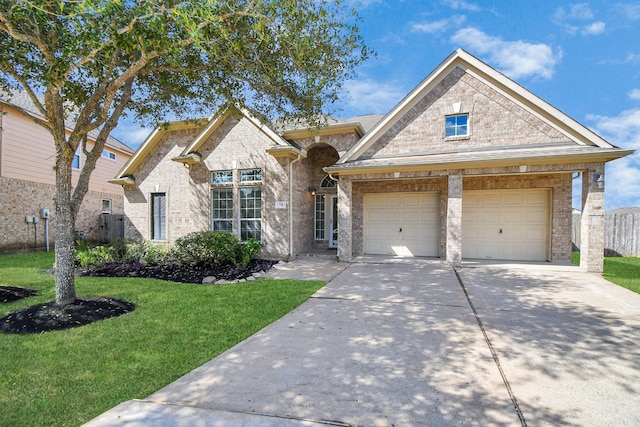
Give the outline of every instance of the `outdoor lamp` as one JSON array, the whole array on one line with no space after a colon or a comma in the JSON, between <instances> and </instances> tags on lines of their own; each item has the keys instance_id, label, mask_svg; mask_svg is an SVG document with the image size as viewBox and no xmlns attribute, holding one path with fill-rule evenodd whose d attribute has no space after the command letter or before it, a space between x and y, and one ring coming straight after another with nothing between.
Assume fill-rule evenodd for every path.
<instances>
[{"instance_id":1,"label":"outdoor lamp","mask_svg":"<svg viewBox=\"0 0 640 427\"><path fill-rule=\"evenodd\" d=\"M604 187L604 178L602 174L596 173L594 175L594 182L596 182L599 189L603 189Z\"/></svg>"}]
</instances>

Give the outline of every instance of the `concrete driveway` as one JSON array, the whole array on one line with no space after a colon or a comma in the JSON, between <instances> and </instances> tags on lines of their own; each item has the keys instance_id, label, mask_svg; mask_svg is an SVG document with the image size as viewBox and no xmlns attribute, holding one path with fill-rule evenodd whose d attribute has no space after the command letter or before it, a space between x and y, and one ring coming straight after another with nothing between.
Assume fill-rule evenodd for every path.
<instances>
[{"instance_id":1,"label":"concrete driveway","mask_svg":"<svg viewBox=\"0 0 640 427\"><path fill-rule=\"evenodd\" d=\"M558 267L550 265L467 264L457 272L440 260L393 260L372 258L369 263L350 264L312 298L293 312L216 358L143 400L126 402L86 424L92 426L120 425L249 426L356 425L368 426L447 425L569 425L640 425L640 295L617 287L596 276L580 272L574 267Z\"/></svg>"}]
</instances>

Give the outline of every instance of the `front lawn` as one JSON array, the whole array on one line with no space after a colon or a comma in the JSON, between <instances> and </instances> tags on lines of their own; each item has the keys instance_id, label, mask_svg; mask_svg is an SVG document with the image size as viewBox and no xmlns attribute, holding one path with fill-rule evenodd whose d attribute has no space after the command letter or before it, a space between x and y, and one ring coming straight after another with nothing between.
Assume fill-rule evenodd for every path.
<instances>
[{"instance_id":1,"label":"front lawn","mask_svg":"<svg viewBox=\"0 0 640 427\"><path fill-rule=\"evenodd\" d=\"M210 286L176 283L152 279L77 277L76 282L78 296L97 296L114 297L132 302L136 305L134 312L74 329L26 335L0 334L0 423L4 426L73 426L80 425L123 401L145 397L216 356L282 316L306 300L325 283L316 281L262 280L227 286ZM40 294L16 302L0 303L0 317L18 309L55 299L54 277L43 274L44 269L51 268L54 258L52 253L0 255L0 286L14 286L36 289Z\"/></svg>"},{"instance_id":2,"label":"front lawn","mask_svg":"<svg viewBox=\"0 0 640 427\"><path fill-rule=\"evenodd\" d=\"M640 294L640 258L636 257L605 257L603 277L608 280L614 283ZM580 259L580 253L575 251L572 255L572 262L577 265L579 265Z\"/></svg>"}]
</instances>

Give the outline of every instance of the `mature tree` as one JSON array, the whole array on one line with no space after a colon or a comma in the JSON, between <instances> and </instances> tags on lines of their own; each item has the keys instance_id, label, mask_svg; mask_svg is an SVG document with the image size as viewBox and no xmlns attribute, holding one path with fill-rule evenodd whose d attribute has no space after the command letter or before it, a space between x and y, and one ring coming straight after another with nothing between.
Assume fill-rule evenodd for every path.
<instances>
[{"instance_id":1,"label":"mature tree","mask_svg":"<svg viewBox=\"0 0 640 427\"><path fill-rule=\"evenodd\" d=\"M0 0L0 88L25 90L44 119L33 118L52 134L56 150L55 168L56 178L55 206L56 304L65 306L76 299L73 272L74 223L79 208L88 188L89 179L109 135L123 115L129 113L146 122L161 121L168 112L177 117L212 111L226 103L249 109L266 118L295 117L311 120L327 112L337 98L342 84L369 54L357 29L357 15L339 2L321 0ZM86 158L76 186L72 186L72 161L78 147L82 147ZM86 145L88 132L97 134L93 148Z\"/></svg>"}]
</instances>

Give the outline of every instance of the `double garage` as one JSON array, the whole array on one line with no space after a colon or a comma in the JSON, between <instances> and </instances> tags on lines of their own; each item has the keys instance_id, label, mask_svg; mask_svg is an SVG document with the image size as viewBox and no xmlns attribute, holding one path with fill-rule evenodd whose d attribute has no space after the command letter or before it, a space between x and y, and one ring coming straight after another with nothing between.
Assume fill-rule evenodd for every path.
<instances>
[{"instance_id":1,"label":"double garage","mask_svg":"<svg viewBox=\"0 0 640 427\"><path fill-rule=\"evenodd\" d=\"M462 204L462 254L463 258L534 261L546 261L550 259L551 194L549 189L527 189L523 190L477 190L463 191ZM435 192L422 192L365 193L363 203L363 245L365 254L441 257L441 239L447 234L442 232L444 217L441 211L441 193Z\"/></svg>"}]
</instances>

